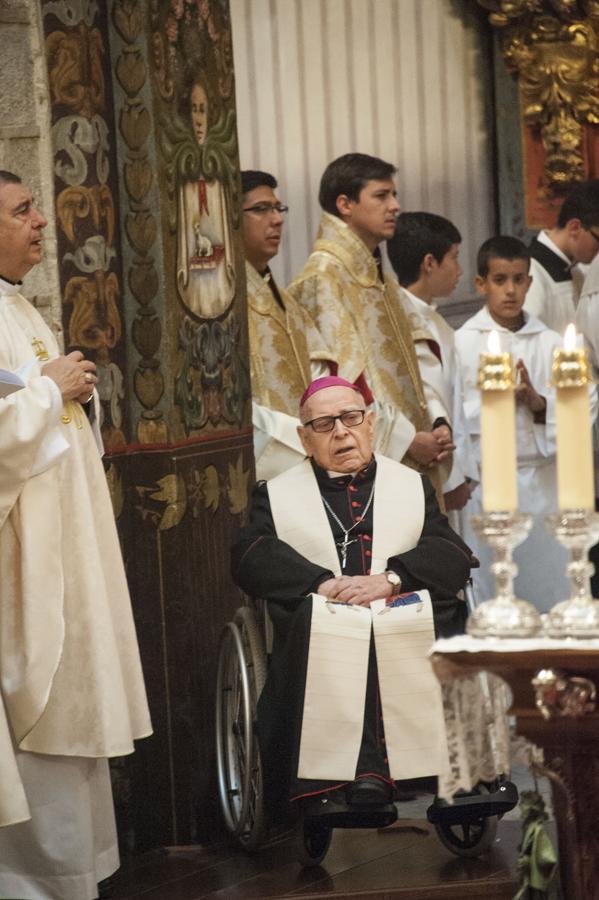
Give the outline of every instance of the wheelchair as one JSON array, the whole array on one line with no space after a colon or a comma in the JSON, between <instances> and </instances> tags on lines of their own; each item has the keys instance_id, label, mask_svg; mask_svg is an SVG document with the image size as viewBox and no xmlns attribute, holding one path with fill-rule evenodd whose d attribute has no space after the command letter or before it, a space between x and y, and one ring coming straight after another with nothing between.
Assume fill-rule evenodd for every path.
<instances>
[{"instance_id":1,"label":"wheelchair","mask_svg":"<svg viewBox=\"0 0 599 900\"><path fill-rule=\"evenodd\" d=\"M240 607L223 629L219 648L216 687L216 753L219 801L225 824L232 837L248 852L256 851L266 844L270 836L268 813L264 803L262 766L255 726L257 703L265 682L267 670L267 649L271 643L269 618L263 603ZM427 811L427 816L442 844L456 856L477 857L489 850L494 842L499 818L518 804L518 794L515 784L501 778L491 784L479 784L473 792L456 794L451 804L436 797ZM298 862L305 867L320 866L329 848L334 828L381 828L391 826L398 818L396 804L390 803L384 806L336 812L333 804L330 814L320 817L300 816L294 832L295 851Z\"/></svg>"}]
</instances>

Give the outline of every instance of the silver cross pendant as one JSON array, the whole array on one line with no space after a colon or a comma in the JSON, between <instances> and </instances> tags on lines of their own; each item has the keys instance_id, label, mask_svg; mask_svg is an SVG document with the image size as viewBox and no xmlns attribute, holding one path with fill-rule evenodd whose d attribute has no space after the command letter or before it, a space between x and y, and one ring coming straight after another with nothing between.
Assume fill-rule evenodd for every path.
<instances>
[{"instance_id":1,"label":"silver cross pendant","mask_svg":"<svg viewBox=\"0 0 599 900\"><path fill-rule=\"evenodd\" d=\"M342 542L337 543L337 547L341 550L341 566L342 570L344 569L346 564L347 558L347 550L348 546L356 542L358 538L348 539L347 534Z\"/></svg>"}]
</instances>

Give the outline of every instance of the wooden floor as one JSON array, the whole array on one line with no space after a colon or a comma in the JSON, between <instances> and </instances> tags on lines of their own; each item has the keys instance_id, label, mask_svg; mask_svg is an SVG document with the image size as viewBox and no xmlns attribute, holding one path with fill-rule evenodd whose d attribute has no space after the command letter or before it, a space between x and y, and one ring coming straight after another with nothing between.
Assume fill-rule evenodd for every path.
<instances>
[{"instance_id":1,"label":"wooden floor","mask_svg":"<svg viewBox=\"0 0 599 900\"><path fill-rule=\"evenodd\" d=\"M270 898L297 897L303 900L359 898L367 900L434 900L438 897L444 900L511 900L515 892L515 871L516 849L520 836L520 824L511 820L500 823L495 844L491 852L479 859L456 858L444 848L426 822L418 820L402 821L397 826L382 832L371 830L338 830L334 832L332 845L321 867L302 870L295 859L292 841L288 839L252 855L233 848L208 849L195 847L175 848L151 853L124 867L114 879L111 900L142 898L146 900L245 900L249 898Z\"/></svg>"}]
</instances>

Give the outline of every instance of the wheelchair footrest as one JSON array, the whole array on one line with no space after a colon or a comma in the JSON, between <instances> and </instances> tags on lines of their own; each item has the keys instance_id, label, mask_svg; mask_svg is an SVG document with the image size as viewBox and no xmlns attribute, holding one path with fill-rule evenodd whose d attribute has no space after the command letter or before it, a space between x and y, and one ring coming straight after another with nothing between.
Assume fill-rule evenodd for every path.
<instances>
[{"instance_id":1,"label":"wheelchair footrest","mask_svg":"<svg viewBox=\"0 0 599 900\"><path fill-rule=\"evenodd\" d=\"M436 798L433 804L427 809L427 820L433 824L441 824L452 825L464 823L491 816L501 816L515 807L519 799L516 786L511 781L502 781L492 793L463 793L455 796L452 803Z\"/></svg>"},{"instance_id":2,"label":"wheelchair footrest","mask_svg":"<svg viewBox=\"0 0 599 900\"><path fill-rule=\"evenodd\" d=\"M358 809L347 806L344 810L338 807L331 808L330 812L320 812L314 816L306 815L305 820L307 825L325 825L330 828L384 828L394 824L398 817L397 810L394 804L387 804L379 806L374 806L370 808L364 807Z\"/></svg>"}]
</instances>

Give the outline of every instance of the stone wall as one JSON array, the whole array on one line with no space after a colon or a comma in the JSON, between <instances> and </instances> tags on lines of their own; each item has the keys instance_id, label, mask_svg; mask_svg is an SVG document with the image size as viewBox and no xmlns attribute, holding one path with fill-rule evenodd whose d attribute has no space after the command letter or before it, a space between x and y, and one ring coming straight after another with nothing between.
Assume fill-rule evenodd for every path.
<instances>
[{"instance_id":1,"label":"stone wall","mask_svg":"<svg viewBox=\"0 0 599 900\"><path fill-rule=\"evenodd\" d=\"M27 295L40 310L62 342L61 308L56 250L56 235L54 223L54 201L52 151L50 140L49 96L41 29L39 4L34 0L0 0L0 45L2 53L2 64L0 68L0 167L19 174L32 191L40 207L50 220L44 234L44 260L27 278Z\"/></svg>"}]
</instances>

